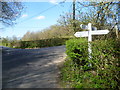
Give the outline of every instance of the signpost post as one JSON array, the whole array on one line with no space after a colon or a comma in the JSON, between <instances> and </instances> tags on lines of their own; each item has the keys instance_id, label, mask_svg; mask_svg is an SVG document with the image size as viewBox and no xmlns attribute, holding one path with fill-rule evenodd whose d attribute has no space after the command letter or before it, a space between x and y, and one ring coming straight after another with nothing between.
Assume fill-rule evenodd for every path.
<instances>
[{"instance_id":1,"label":"signpost post","mask_svg":"<svg viewBox=\"0 0 120 90\"><path fill-rule=\"evenodd\" d=\"M92 57L91 55L92 51L90 42L92 41L92 33L91 35L92 27L90 22L88 25L88 31L89 29L88 34L88 47L89 59L93 58ZM89 66L92 66L90 62Z\"/></svg>"},{"instance_id":2,"label":"signpost post","mask_svg":"<svg viewBox=\"0 0 120 90\"><path fill-rule=\"evenodd\" d=\"M115 28L116 30L116 34L117 38L119 38L118 33L118 28L116 24Z\"/></svg>"},{"instance_id":3,"label":"signpost post","mask_svg":"<svg viewBox=\"0 0 120 90\"><path fill-rule=\"evenodd\" d=\"M90 42L92 41L92 35L99 35L108 34L109 32L109 30L98 30L92 31L92 27L93 28L91 23L89 23L87 27L87 25L81 25L79 26L83 29L88 29L88 31L75 32L77 33L73 34L77 37L88 37L88 47L89 59L93 58L92 57L91 55L92 51ZM91 66L91 65L92 64L88 65ZM95 26L94 28L96 28ZM85 27L82 27L83 26Z\"/></svg>"}]
</instances>

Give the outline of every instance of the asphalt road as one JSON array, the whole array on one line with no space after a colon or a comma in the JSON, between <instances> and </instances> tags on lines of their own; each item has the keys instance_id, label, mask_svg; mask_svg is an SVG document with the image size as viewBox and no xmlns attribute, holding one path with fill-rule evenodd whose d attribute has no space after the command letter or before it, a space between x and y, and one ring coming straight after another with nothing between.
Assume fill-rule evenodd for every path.
<instances>
[{"instance_id":1,"label":"asphalt road","mask_svg":"<svg viewBox=\"0 0 120 90\"><path fill-rule=\"evenodd\" d=\"M66 57L65 50L65 46L57 46L55 47L44 48L38 49L19 49L5 48L5 47L3 48L2 57L2 88L57 88L62 87L58 84L58 80L59 70L57 66L60 62L63 62L65 57Z\"/></svg>"}]
</instances>

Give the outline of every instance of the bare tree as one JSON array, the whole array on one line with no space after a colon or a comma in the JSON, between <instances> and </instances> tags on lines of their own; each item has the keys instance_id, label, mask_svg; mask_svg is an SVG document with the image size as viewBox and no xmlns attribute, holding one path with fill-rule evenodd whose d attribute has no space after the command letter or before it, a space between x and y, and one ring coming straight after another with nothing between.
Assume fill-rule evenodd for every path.
<instances>
[{"instance_id":1,"label":"bare tree","mask_svg":"<svg viewBox=\"0 0 120 90\"><path fill-rule=\"evenodd\" d=\"M15 22L14 21L19 17L20 17L23 7L22 3L20 2L9 2L9 0L7 1L3 0L1 1L0 2L0 22L1 22L5 25L10 26L14 24Z\"/></svg>"},{"instance_id":2,"label":"bare tree","mask_svg":"<svg viewBox=\"0 0 120 90\"><path fill-rule=\"evenodd\" d=\"M91 8L93 12L94 10L93 14L94 13L92 16L90 16L92 19L92 23L96 24L96 25L98 29L102 29L106 27L107 25L112 31L113 28L111 27L113 27L117 24L118 24L117 18L119 15L118 14L118 10L119 12L118 8L115 7L119 6L119 2L89 2L87 3L77 2L84 7L89 8L88 10L91 12L89 12L88 11L88 15L91 13L92 13L90 10ZM80 9L81 11L81 8Z\"/></svg>"}]
</instances>

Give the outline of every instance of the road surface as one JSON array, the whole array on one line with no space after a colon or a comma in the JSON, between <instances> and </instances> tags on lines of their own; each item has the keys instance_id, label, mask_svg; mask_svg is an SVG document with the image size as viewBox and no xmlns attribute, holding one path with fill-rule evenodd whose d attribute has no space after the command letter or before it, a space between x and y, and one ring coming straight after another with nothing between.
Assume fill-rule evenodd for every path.
<instances>
[{"instance_id":1,"label":"road surface","mask_svg":"<svg viewBox=\"0 0 120 90\"><path fill-rule=\"evenodd\" d=\"M54 47L45 48L37 49L17 49L7 48L3 47L2 58L2 88L58 88L62 87L58 84L58 80L59 70L57 66L60 62L63 62L65 57L66 57L65 50L65 46L58 46Z\"/></svg>"}]
</instances>

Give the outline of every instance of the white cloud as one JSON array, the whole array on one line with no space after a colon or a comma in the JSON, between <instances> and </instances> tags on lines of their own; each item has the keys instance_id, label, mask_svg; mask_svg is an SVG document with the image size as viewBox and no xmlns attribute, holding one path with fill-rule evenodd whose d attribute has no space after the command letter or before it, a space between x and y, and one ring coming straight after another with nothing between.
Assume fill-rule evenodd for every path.
<instances>
[{"instance_id":1,"label":"white cloud","mask_svg":"<svg viewBox=\"0 0 120 90\"><path fill-rule=\"evenodd\" d=\"M57 1L58 0L50 0L49 2L53 4L58 4Z\"/></svg>"},{"instance_id":2,"label":"white cloud","mask_svg":"<svg viewBox=\"0 0 120 90\"><path fill-rule=\"evenodd\" d=\"M34 19L45 19L45 16L39 16Z\"/></svg>"},{"instance_id":3,"label":"white cloud","mask_svg":"<svg viewBox=\"0 0 120 90\"><path fill-rule=\"evenodd\" d=\"M23 18L29 16L26 14L24 14L20 17Z\"/></svg>"}]
</instances>

